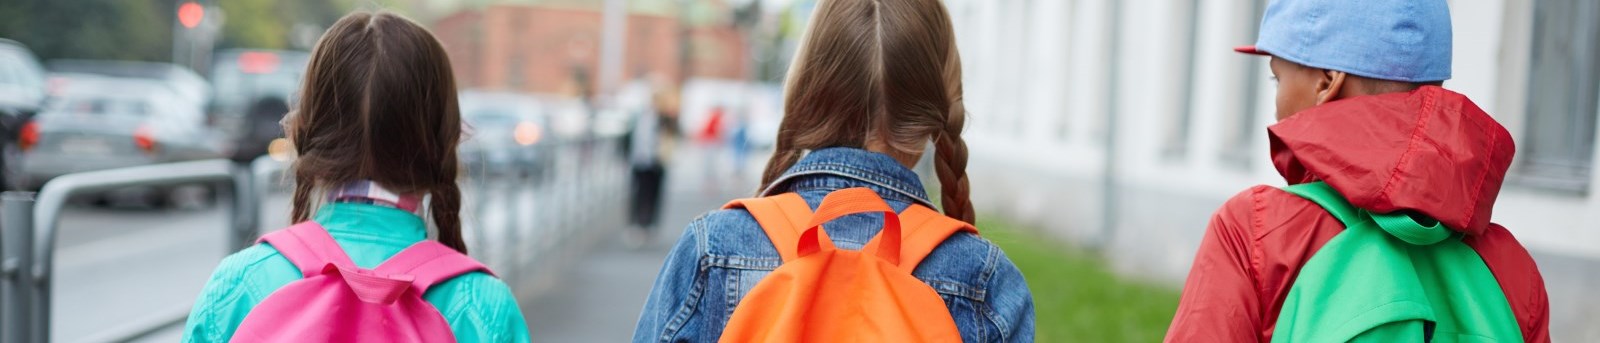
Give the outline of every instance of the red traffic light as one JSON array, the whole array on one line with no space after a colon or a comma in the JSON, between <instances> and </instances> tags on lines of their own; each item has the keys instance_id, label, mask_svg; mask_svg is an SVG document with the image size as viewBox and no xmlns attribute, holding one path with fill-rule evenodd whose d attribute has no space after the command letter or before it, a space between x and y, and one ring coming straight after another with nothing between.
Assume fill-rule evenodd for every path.
<instances>
[{"instance_id":1,"label":"red traffic light","mask_svg":"<svg viewBox=\"0 0 1600 343\"><path fill-rule=\"evenodd\" d=\"M179 6L177 16L180 24L186 28L192 29L199 25L204 16L204 7L195 2L186 2Z\"/></svg>"}]
</instances>

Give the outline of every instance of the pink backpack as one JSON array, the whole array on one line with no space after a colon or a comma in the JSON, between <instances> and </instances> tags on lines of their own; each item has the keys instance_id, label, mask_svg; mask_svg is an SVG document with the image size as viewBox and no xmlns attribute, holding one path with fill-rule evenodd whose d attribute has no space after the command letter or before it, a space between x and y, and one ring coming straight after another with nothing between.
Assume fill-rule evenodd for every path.
<instances>
[{"instance_id":1,"label":"pink backpack","mask_svg":"<svg viewBox=\"0 0 1600 343\"><path fill-rule=\"evenodd\" d=\"M421 297L430 286L472 271L490 272L486 267L471 258L435 241L423 240L396 254L372 270L358 268L320 225L309 221L264 236L259 240L270 244L302 271L304 278L290 283L275 291L249 312L232 338L231 342L454 342L453 332L439 311Z\"/></svg>"}]
</instances>

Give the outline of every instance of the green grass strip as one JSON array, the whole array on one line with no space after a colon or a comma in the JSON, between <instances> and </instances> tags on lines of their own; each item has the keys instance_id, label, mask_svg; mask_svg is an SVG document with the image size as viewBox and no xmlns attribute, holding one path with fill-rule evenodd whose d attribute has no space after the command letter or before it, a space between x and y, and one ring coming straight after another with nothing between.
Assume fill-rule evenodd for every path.
<instances>
[{"instance_id":1,"label":"green grass strip","mask_svg":"<svg viewBox=\"0 0 1600 343\"><path fill-rule=\"evenodd\" d=\"M1040 232L996 220L984 220L979 225L981 235L1001 246L1010 259L1016 263L1027 280L1034 297L1036 316L1036 341L1041 342L1160 342L1164 336L1179 301L1179 290L1150 282L1122 277L1112 272L1103 258L1045 236Z\"/></svg>"}]
</instances>

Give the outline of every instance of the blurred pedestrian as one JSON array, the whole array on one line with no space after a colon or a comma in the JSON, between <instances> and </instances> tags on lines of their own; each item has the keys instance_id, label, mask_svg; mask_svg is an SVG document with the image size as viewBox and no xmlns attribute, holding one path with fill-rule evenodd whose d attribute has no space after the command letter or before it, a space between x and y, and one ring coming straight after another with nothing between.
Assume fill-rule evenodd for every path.
<instances>
[{"instance_id":1,"label":"blurred pedestrian","mask_svg":"<svg viewBox=\"0 0 1600 343\"><path fill-rule=\"evenodd\" d=\"M1299 342L1548 341L1548 302L1540 274L1529 254L1505 228L1491 222L1492 210L1515 149L1509 132L1464 95L1439 87L1451 76L1451 19L1445 0L1279 0L1268 6L1256 45L1236 49L1241 52L1268 56L1277 85L1277 122L1268 129L1273 164L1291 187L1256 186L1233 197L1214 215L1199 248L1166 340L1172 342Z\"/></svg>"},{"instance_id":2,"label":"blurred pedestrian","mask_svg":"<svg viewBox=\"0 0 1600 343\"><path fill-rule=\"evenodd\" d=\"M468 256L462 234L456 149L462 135L455 83L446 53L430 33L412 21L388 12L347 14L325 33L312 54L298 109L284 118L285 131L298 155L291 168L295 182L291 227L265 236L259 244L224 258L199 296L184 330L184 342L263 341L325 342L330 341L415 341L528 342L526 323L509 287ZM437 241L427 239L430 220L437 234Z\"/></svg>"},{"instance_id":3,"label":"blurred pedestrian","mask_svg":"<svg viewBox=\"0 0 1600 343\"><path fill-rule=\"evenodd\" d=\"M697 137L702 142L708 144L715 144L722 141L722 136L724 131L726 110L723 105L715 105L709 110L707 119L700 130Z\"/></svg>"},{"instance_id":4,"label":"blurred pedestrian","mask_svg":"<svg viewBox=\"0 0 1600 343\"><path fill-rule=\"evenodd\" d=\"M829 337L887 341L960 340L978 342L1032 342L1034 329L1033 300L1021 273L999 248L976 234L966 172L967 152L961 136L966 115L962 103L961 68L949 15L939 0L818 1L802 46L791 67L776 150L763 175L758 198L738 200L693 221L667 257L637 324L633 342L686 341L829 341ZM930 209L935 206L911 166L919 160L928 141L934 142L943 213ZM844 216L822 228L805 224L819 205L828 209L815 212L819 219L870 207L876 213ZM818 269L830 256L864 262ZM872 268L872 273L851 274L853 267ZM863 282L870 280L894 281L890 284Z\"/></svg>"},{"instance_id":5,"label":"blurred pedestrian","mask_svg":"<svg viewBox=\"0 0 1600 343\"><path fill-rule=\"evenodd\" d=\"M746 158L749 153L750 148L749 139L750 119L749 110L751 106L746 104L744 110L738 111L733 116L731 132L727 136L730 159L730 180L741 182L745 180L744 166L747 162Z\"/></svg>"},{"instance_id":6,"label":"blurred pedestrian","mask_svg":"<svg viewBox=\"0 0 1600 343\"><path fill-rule=\"evenodd\" d=\"M625 110L634 113L633 124L628 136L629 163L631 168L631 191L629 214L631 229L624 234L625 243L634 247L641 247L653 236L659 216L666 172L665 157L673 142L665 132L661 113L657 110L659 106L653 102L660 98L654 95L656 89L648 79L638 79L625 86L620 95Z\"/></svg>"}]
</instances>

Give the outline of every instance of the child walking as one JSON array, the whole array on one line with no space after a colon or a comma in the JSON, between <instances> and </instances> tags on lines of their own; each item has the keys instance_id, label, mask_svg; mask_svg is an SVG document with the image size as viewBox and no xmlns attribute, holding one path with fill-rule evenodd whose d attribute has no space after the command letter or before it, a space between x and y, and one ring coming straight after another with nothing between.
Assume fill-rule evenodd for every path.
<instances>
[{"instance_id":1,"label":"child walking","mask_svg":"<svg viewBox=\"0 0 1600 343\"><path fill-rule=\"evenodd\" d=\"M351 13L332 26L317 44L307 70L299 107L284 118L285 132L299 155L290 168L296 183L293 198L292 227L264 236L261 243L225 258L199 296L185 327L183 342L461 341L466 342L528 342L526 322L509 287L465 254L459 210L457 145L461 138L461 122L449 60L438 41L420 25L392 13ZM437 240L427 239L430 220L437 232Z\"/></svg>"},{"instance_id":2,"label":"child walking","mask_svg":"<svg viewBox=\"0 0 1600 343\"><path fill-rule=\"evenodd\" d=\"M1203 238L1166 338L1167 342L1342 342L1513 341L1548 342L1548 302L1540 274L1530 255L1504 227L1491 222L1492 211L1515 149L1509 132L1467 97L1439 86L1451 76L1451 18L1445 0L1276 0L1268 6L1256 45L1236 50L1269 57L1277 88L1277 123L1268 129L1272 162L1290 187L1256 186L1233 197L1214 215Z\"/></svg>"},{"instance_id":3,"label":"child walking","mask_svg":"<svg viewBox=\"0 0 1600 343\"><path fill-rule=\"evenodd\" d=\"M633 342L833 341L837 339L879 341L1032 342L1034 329L1032 297L1020 272L998 247L977 235L966 173L967 151L961 136L966 115L962 103L961 67L949 16L939 0L820 0L786 82L785 113L757 198L737 200L692 222L667 257L637 324ZM940 205L931 200L912 167L925 153L933 155L940 183ZM923 151L931 140L935 151Z\"/></svg>"}]
</instances>

